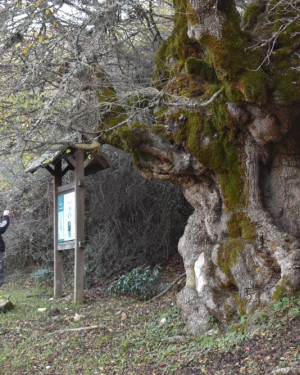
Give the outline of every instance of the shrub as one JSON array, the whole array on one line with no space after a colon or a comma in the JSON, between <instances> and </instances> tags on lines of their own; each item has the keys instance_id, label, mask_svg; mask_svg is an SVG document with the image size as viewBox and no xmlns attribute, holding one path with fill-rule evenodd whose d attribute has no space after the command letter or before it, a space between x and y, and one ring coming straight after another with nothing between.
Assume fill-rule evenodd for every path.
<instances>
[{"instance_id":1,"label":"shrub","mask_svg":"<svg viewBox=\"0 0 300 375\"><path fill-rule=\"evenodd\" d=\"M188 217L192 214L193 210L184 197L181 190L170 183L145 179L134 166L129 155L106 145L101 148L115 166L85 178L86 188L86 229L87 245L85 251L86 264L90 272L89 278L97 280L98 276L105 276L114 279L116 275L122 275L141 265L147 265L166 264L173 255L178 253L178 242L183 233Z\"/></svg>"},{"instance_id":2,"label":"shrub","mask_svg":"<svg viewBox=\"0 0 300 375\"><path fill-rule=\"evenodd\" d=\"M156 293L158 286L158 282L160 275L160 266L156 265L152 271L151 270L150 266L141 266L133 269L130 273L123 275L118 279L109 284L108 289L110 293L118 295L122 295L131 296L144 300L150 299Z\"/></svg>"},{"instance_id":3,"label":"shrub","mask_svg":"<svg viewBox=\"0 0 300 375\"><path fill-rule=\"evenodd\" d=\"M50 282L52 279L53 274L53 270L49 268L41 268L32 273L31 276L32 280L37 283L44 282Z\"/></svg>"}]
</instances>

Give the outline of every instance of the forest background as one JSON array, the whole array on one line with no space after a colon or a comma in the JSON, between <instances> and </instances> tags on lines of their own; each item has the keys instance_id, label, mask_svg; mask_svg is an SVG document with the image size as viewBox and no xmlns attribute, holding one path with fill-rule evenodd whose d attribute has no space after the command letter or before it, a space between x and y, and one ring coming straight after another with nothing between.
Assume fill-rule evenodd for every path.
<instances>
[{"instance_id":1,"label":"forest background","mask_svg":"<svg viewBox=\"0 0 300 375\"><path fill-rule=\"evenodd\" d=\"M52 177L45 171L39 171L34 175L25 173L25 169L46 150L64 147L65 139L74 133L84 135L87 142L98 136L97 128L112 104L105 99L113 94L112 85L118 92L118 101L136 116L150 116L143 102L145 91L149 90L155 69L155 53L159 45L169 35L172 25L172 3L164 1L130 1L50 2L37 0L29 2L21 1L9 1L2 4L0 9L1 27L1 185L0 202L2 208L8 207L12 211L11 225L5 236L7 244L6 261L7 274L25 267L51 269L53 261L53 196ZM178 188L166 182L145 180L133 165L131 157L124 152L109 146L104 146L102 150L112 162L112 168L87 178L86 203L86 230L88 238L86 252L86 273L95 277L114 275L144 264L165 264L177 250L177 244L191 209ZM67 265L72 268L73 252L65 253ZM70 171L65 178L64 184L74 179Z\"/></svg>"}]
</instances>

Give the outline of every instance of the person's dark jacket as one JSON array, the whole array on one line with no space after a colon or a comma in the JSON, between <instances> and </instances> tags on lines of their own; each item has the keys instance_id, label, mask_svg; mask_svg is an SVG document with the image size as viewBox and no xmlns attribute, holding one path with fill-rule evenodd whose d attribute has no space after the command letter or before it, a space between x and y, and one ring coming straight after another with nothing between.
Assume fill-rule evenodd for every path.
<instances>
[{"instance_id":1,"label":"person's dark jacket","mask_svg":"<svg viewBox=\"0 0 300 375\"><path fill-rule=\"evenodd\" d=\"M0 251L3 252L5 251L5 243L1 235L2 234L5 232L9 225L10 221L10 220L9 216L5 216L7 215L3 216L0 222Z\"/></svg>"}]
</instances>

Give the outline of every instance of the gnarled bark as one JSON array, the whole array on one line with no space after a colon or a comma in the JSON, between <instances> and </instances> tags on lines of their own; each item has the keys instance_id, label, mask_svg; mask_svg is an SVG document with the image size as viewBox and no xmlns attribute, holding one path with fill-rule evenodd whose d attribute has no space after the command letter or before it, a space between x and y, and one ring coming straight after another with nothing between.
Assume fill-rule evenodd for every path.
<instances>
[{"instance_id":1,"label":"gnarled bark","mask_svg":"<svg viewBox=\"0 0 300 375\"><path fill-rule=\"evenodd\" d=\"M179 293L178 302L189 329L193 333L203 332L212 316L220 322L229 321L232 317L249 313L272 300L300 290L300 252L299 248L300 226L300 201L299 94L292 95L293 87L283 89L278 72L278 62L282 61L281 53L294 54L300 47L292 38L292 33L299 29L299 24L285 31L284 40L289 34L288 47L281 41L278 50L274 51L268 67L258 68L267 51L250 48L259 39L256 30L270 36L268 27L263 24L264 16L273 17L268 4L255 4L257 13L251 36L242 29L240 17L233 1L217 1L176 0L175 30L170 38L164 56L166 65L158 67L158 73L168 77L166 88L170 94L184 95L199 103L214 92L212 85L224 88L224 93L212 101L205 109L174 106L174 96L170 96L163 109L157 110L157 122L160 128L148 127L148 141L144 140L134 148L136 160L145 176L166 179L181 185L186 198L194 209L179 244L179 251L183 258L187 276L186 287ZM189 49L186 53L175 49L180 45L177 25L187 23L185 41ZM292 61L285 74L295 74L295 82L287 82L290 86L299 84L300 78ZM205 65L202 60L207 55L217 78L203 72Z\"/></svg>"}]
</instances>

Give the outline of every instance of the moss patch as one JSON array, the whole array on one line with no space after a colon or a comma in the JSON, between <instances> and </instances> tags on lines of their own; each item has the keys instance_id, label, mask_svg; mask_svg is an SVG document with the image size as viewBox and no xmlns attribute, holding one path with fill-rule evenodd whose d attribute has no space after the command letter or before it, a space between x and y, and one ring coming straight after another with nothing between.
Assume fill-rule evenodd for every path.
<instances>
[{"instance_id":1,"label":"moss patch","mask_svg":"<svg viewBox=\"0 0 300 375\"><path fill-rule=\"evenodd\" d=\"M117 97L116 98L116 93L113 87L104 87L101 91L96 94L98 94L98 98L99 102L103 103L104 102L111 102L115 101Z\"/></svg>"},{"instance_id":2,"label":"moss patch","mask_svg":"<svg viewBox=\"0 0 300 375\"><path fill-rule=\"evenodd\" d=\"M266 75L261 69L255 71L262 61L262 57L261 52L257 49L251 49L252 42L248 34L241 30L239 16L236 11L234 2L228 0L227 5L227 18L223 26L221 40L211 35L204 35L201 39L201 43L207 48L213 62L214 67L218 77L225 86L225 91L230 101L235 102L247 101L262 104L266 102Z\"/></svg>"},{"instance_id":3,"label":"moss patch","mask_svg":"<svg viewBox=\"0 0 300 375\"><path fill-rule=\"evenodd\" d=\"M287 52L285 47L284 49L277 50L274 58L275 62L274 66L272 67L273 79L273 85L274 89L273 94L274 101L279 104L291 104L300 101L300 71L293 69L290 62L293 56L293 52Z\"/></svg>"},{"instance_id":4,"label":"moss patch","mask_svg":"<svg viewBox=\"0 0 300 375\"><path fill-rule=\"evenodd\" d=\"M9 297L4 296L0 296L0 313L5 313L13 309L14 309L14 305L9 298Z\"/></svg>"},{"instance_id":5,"label":"moss patch","mask_svg":"<svg viewBox=\"0 0 300 375\"><path fill-rule=\"evenodd\" d=\"M173 0L175 10L174 21L174 25L173 32L168 42L168 51L171 56L180 60L184 60L188 57L194 55L198 55L200 46L198 41L189 38L187 34L187 11L190 17L191 8L188 6L189 0Z\"/></svg>"},{"instance_id":6,"label":"moss patch","mask_svg":"<svg viewBox=\"0 0 300 375\"><path fill-rule=\"evenodd\" d=\"M106 136L106 142L118 148L122 149L127 152L134 150L141 142L145 137L145 132L146 126L138 123L135 123L131 125L124 125L117 128L111 133Z\"/></svg>"},{"instance_id":7,"label":"moss patch","mask_svg":"<svg viewBox=\"0 0 300 375\"><path fill-rule=\"evenodd\" d=\"M242 94L236 86L224 81L224 85L225 91L226 96L230 102L236 103L240 103L245 100Z\"/></svg>"},{"instance_id":8,"label":"moss patch","mask_svg":"<svg viewBox=\"0 0 300 375\"><path fill-rule=\"evenodd\" d=\"M292 286L287 276L286 275L282 277L282 279L280 285L277 285L274 292L272 296L272 300L275 301L279 300L284 297L291 295L292 295Z\"/></svg>"},{"instance_id":9,"label":"moss patch","mask_svg":"<svg viewBox=\"0 0 300 375\"><path fill-rule=\"evenodd\" d=\"M187 74L194 75L198 76L201 80L211 83L217 82L217 78L214 70L207 62L202 59L201 59L194 57L190 57L185 60L185 70Z\"/></svg>"},{"instance_id":10,"label":"moss patch","mask_svg":"<svg viewBox=\"0 0 300 375\"><path fill-rule=\"evenodd\" d=\"M236 264L238 255L241 253L244 247L244 241L240 238L234 238L227 241L221 246L220 247L218 251L218 264L220 268L225 274L233 285L235 285L235 282L231 272L231 268Z\"/></svg>"},{"instance_id":11,"label":"moss patch","mask_svg":"<svg viewBox=\"0 0 300 375\"><path fill-rule=\"evenodd\" d=\"M245 316L247 311L247 302L246 298L242 298L238 295L236 298L236 302L237 302L239 308L239 312L240 316Z\"/></svg>"},{"instance_id":12,"label":"moss patch","mask_svg":"<svg viewBox=\"0 0 300 375\"><path fill-rule=\"evenodd\" d=\"M282 29L277 38L271 57L271 67L270 71L272 79L273 93L273 100L279 104L291 104L300 101L300 77L299 64L300 42L298 35L300 32L300 23L298 18L297 20L298 11L294 8L290 7L290 11L282 5L274 2L274 10L270 13L269 18L270 22L263 28L263 32L267 35L273 35ZM287 27L287 19L294 20Z\"/></svg>"},{"instance_id":13,"label":"moss patch","mask_svg":"<svg viewBox=\"0 0 300 375\"><path fill-rule=\"evenodd\" d=\"M165 83L168 79L173 77L180 73L184 65L185 60L190 56L201 57L203 53L203 51L198 41L195 40L188 37L187 32L187 15L191 18L193 13L190 7L188 0L173 0L175 10L173 31L167 41L163 42L157 52L155 59L157 69L154 78L155 83L159 85Z\"/></svg>"},{"instance_id":14,"label":"moss patch","mask_svg":"<svg viewBox=\"0 0 300 375\"><path fill-rule=\"evenodd\" d=\"M233 1L228 1L228 6L227 19L223 25L222 36L221 40L220 40L213 36L209 35L204 36L201 41L208 49L212 56L213 62L219 73L219 76L222 80L225 79L232 82L244 71L249 68L256 68L259 64L261 60L260 56L260 52L246 50L246 48L250 46L247 35L240 29L240 23L239 16L235 9L235 5Z\"/></svg>"},{"instance_id":15,"label":"moss patch","mask_svg":"<svg viewBox=\"0 0 300 375\"><path fill-rule=\"evenodd\" d=\"M239 254L241 254L244 249L246 244L254 243L256 238L256 226L248 217L245 213L241 212L234 212L231 216L227 223L228 234L230 238L219 248L218 253L218 264L221 270L224 272L228 279L230 284L235 285L235 281L231 271L233 266L236 264Z\"/></svg>"},{"instance_id":16,"label":"moss patch","mask_svg":"<svg viewBox=\"0 0 300 375\"><path fill-rule=\"evenodd\" d=\"M300 100L300 72L297 68L299 65L300 41L295 35L300 34L300 22L291 25L278 37L278 46L273 55L273 62L272 66L273 82L274 92L273 94L275 102L282 104L291 104Z\"/></svg>"},{"instance_id":17,"label":"moss patch","mask_svg":"<svg viewBox=\"0 0 300 375\"><path fill-rule=\"evenodd\" d=\"M202 118L201 122L189 127L187 142L187 146L194 155L196 155L202 164L214 170L219 176L226 207L229 211L237 207L245 204L244 187L244 182L242 176L240 164L236 147L231 139L231 121L229 117L224 103L214 103L213 107L212 114L209 118ZM204 137L208 137L208 143L202 145Z\"/></svg>"},{"instance_id":18,"label":"moss patch","mask_svg":"<svg viewBox=\"0 0 300 375\"><path fill-rule=\"evenodd\" d=\"M211 110L204 113L198 110L189 111L184 108L170 114L165 113L161 119L162 123L166 124L170 123L170 128L175 129L170 132L165 132L165 136L171 141L175 143L179 146L186 147L205 166L215 171L219 176L225 204L226 208L230 211L246 204L245 189L245 177L239 161L238 151L234 141L234 127L226 109L226 104L222 100L213 104Z\"/></svg>"},{"instance_id":19,"label":"moss patch","mask_svg":"<svg viewBox=\"0 0 300 375\"><path fill-rule=\"evenodd\" d=\"M261 69L257 71L247 71L242 74L239 82L240 90L243 94L246 101L251 102L255 102L261 105L267 102L267 76Z\"/></svg>"},{"instance_id":20,"label":"moss patch","mask_svg":"<svg viewBox=\"0 0 300 375\"><path fill-rule=\"evenodd\" d=\"M249 30L253 29L256 24L258 20L259 15L261 14L264 9L264 6L260 4L251 3L246 9L243 15L243 22L245 29Z\"/></svg>"},{"instance_id":21,"label":"moss patch","mask_svg":"<svg viewBox=\"0 0 300 375\"><path fill-rule=\"evenodd\" d=\"M252 222L244 212L236 212L231 215L231 217L227 223L228 233L229 237L236 238L241 238L244 240L250 241L255 240L256 236L256 226L254 222Z\"/></svg>"}]
</instances>

